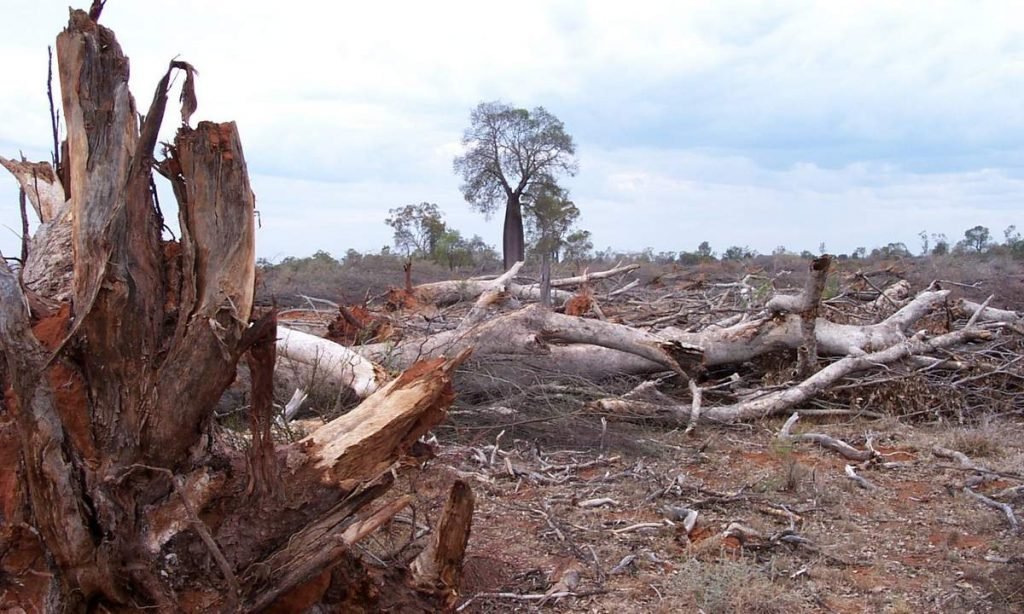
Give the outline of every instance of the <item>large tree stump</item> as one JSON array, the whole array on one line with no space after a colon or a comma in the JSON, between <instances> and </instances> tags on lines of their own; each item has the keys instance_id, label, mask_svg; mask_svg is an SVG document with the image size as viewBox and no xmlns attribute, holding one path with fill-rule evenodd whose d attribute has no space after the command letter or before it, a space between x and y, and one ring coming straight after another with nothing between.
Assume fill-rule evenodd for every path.
<instances>
[{"instance_id":1,"label":"large tree stump","mask_svg":"<svg viewBox=\"0 0 1024 614\"><path fill-rule=\"evenodd\" d=\"M451 375L467 354L421 362L390 383L374 381L363 404L300 442L276 447L270 437L276 328L273 316L251 325L255 276L253 195L235 123L187 122L197 106L190 65L175 60L157 86L152 104L141 120L128 89L128 63L112 31L96 23L100 12L74 11L56 44L67 138L63 183L46 163L0 162L31 188L28 194L43 223L31 257L45 270L24 281L0 262L0 338L3 415L0 427L0 591L29 611L237 611L288 610L299 604L373 611L399 603L403 611L438 611L445 596L416 589L408 570L371 571L349 549L408 503L402 496L367 512L390 485L392 465L440 419L453 398ZM242 451L222 443L212 412L246 353L253 376L250 449ZM156 163L153 154L174 70L184 71L182 123L165 159ZM154 167L170 181L178 201L181 240L167 242L160 237L163 220L150 191Z\"/></svg>"}]
</instances>

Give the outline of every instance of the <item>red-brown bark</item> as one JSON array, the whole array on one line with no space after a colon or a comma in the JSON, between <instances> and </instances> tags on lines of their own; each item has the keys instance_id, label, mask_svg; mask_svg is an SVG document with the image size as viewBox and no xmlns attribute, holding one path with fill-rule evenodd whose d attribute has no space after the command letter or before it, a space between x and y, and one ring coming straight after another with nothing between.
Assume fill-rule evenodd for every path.
<instances>
[{"instance_id":1,"label":"red-brown bark","mask_svg":"<svg viewBox=\"0 0 1024 614\"><path fill-rule=\"evenodd\" d=\"M72 11L68 28L57 37L57 56L67 129L66 180L59 183L48 162L33 171L51 178L45 196L57 199L46 232L70 231L71 275L56 275L35 292L24 289L17 275L0 262L0 379L3 385L3 418L0 422L0 589L28 611L235 611L338 602L372 611L388 599L424 611L437 610L439 596L417 591L405 570L371 574L354 557L350 547L408 503L400 496L363 517L357 513L389 488L390 469L417 440L442 419L453 396L450 377L467 354L423 362L381 388L359 407L291 446L275 445L271 437L276 330L275 315L250 324L255 280L254 199L235 123L187 123L197 104L189 64L172 61L142 122L127 87L128 63L113 33L82 11ZM246 354L252 376L251 443L246 452L220 443L212 412ZM164 161L155 163L153 154L174 70L185 71L182 123ZM151 187L154 167L171 182L179 206L180 241L164 241ZM265 569L288 570L268 578ZM60 250L60 241L41 246Z\"/></svg>"}]
</instances>

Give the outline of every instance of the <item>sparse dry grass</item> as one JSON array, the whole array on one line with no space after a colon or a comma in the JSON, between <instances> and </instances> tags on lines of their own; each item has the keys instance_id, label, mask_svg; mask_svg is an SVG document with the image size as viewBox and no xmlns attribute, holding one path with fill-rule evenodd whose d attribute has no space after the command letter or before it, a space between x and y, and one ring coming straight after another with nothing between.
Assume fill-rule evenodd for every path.
<instances>
[{"instance_id":1,"label":"sparse dry grass","mask_svg":"<svg viewBox=\"0 0 1024 614\"><path fill-rule=\"evenodd\" d=\"M672 606L661 611L685 611L692 607L708 613L766 614L787 614L812 611L816 609L799 585L795 586L784 576L771 576L771 562L761 565L747 561L735 561L724 559L712 562L692 559L682 564L672 579L666 582L662 587L665 599L672 601Z\"/></svg>"},{"instance_id":2,"label":"sparse dry grass","mask_svg":"<svg viewBox=\"0 0 1024 614\"><path fill-rule=\"evenodd\" d=\"M997 459L1003 456L1007 446L1004 433L994 426L986 425L969 428L958 428L951 431L949 435L949 447L961 452L972 458L988 458Z\"/></svg>"}]
</instances>

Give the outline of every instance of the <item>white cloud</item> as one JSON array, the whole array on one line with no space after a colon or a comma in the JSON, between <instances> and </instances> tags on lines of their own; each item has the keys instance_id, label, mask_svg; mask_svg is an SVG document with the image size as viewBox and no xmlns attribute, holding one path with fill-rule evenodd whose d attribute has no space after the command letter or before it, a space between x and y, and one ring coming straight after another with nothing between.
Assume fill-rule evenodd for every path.
<instances>
[{"instance_id":1,"label":"white cloud","mask_svg":"<svg viewBox=\"0 0 1024 614\"><path fill-rule=\"evenodd\" d=\"M849 252L861 245L869 248L896 240L915 246L918 231L942 232L953 238L961 238L963 230L980 223L990 226L993 234L1018 221L1024 181L993 169L953 173L911 173L892 166L860 163L833 170L806 163L779 170L763 169L747 159L656 150L593 151L589 159L594 172L580 177L574 186L574 197L583 212L584 224L593 231L595 245L635 249L652 246L660 250L692 250L704 239L720 250L732 245L746 245L766 253L779 244L796 250L815 249L822 240L836 252Z\"/></svg>"},{"instance_id":2,"label":"white cloud","mask_svg":"<svg viewBox=\"0 0 1024 614\"><path fill-rule=\"evenodd\" d=\"M582 174L568 182L598 245L627 248L690 249L705 238L720 248L743 243L767 252L777 244L814 249L821 240L837 251L913 238L923 228L958 236L968 225L987 224L995 233L1018 219L1024 163L1024 27L1016 1L934 1L646 2L522 1L512 6L463 1L429 3L298 3L182 0L173 3L109 2L102 21L115 30L132 63L132 88L143 108L171 57L178 56L198 66L199 119L237 119L264 221L259 242L261 256L378 248L390 239L383 220L389 207L426 200L439 203L454 226L498 244L499 221L486 222L463 203L450 165L471 106L497 97L526 106L543 105L562 118L577 139ZM42 0L8 6L0 30L0 53L5 59L5 86L0 92L0 146L3 154L47 158L50 128L44 97L46 48L67 18L65 2ZM18 228L14 182L0 176L0 223ZM0 249L16 252L10 233L0 232Z\"/></svg>"}]
</instances>

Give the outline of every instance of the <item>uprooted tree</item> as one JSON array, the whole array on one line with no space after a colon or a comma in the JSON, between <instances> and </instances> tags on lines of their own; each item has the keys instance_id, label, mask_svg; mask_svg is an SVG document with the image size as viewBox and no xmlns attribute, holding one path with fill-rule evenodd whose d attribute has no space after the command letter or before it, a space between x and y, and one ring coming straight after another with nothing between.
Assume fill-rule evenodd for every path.
<instances>
[{"instance_id":1,"label":"uprooted tree","mask_svg":"<svg viewBox=\"0 0 1024 614\"><path fill-rule=\"evenodd\" d=\"M934 285L911 297L908 282L895 283L863 307L859 320L889 313L873 323L837 323L825 317L820 304L832 259L826 255L811 262L805 287L796 295L779 294L764 302L763 308L733 314L700 327L684 330L671 326L650 330L605 318L591 291L572 294L562 289L628 273L634 266L551 281L553 298L566 302L565 314L536 305L510 311L501 309L506 297L535 300L540 293L536 285L516 283L520 262L499 278L425 284L412 289L413 302L443 305L477 297L471 309L440 331L345 347L311 336L305 351L316 355L336 353L338 385L359 390L378 364L400 369L423 358L472 349L474 357L458 372L457 388L478 398L498 399L510 391L567 383L574 386L600 384L626 375L641 380L666 372L689 393L682 397L663 394L647 380L631 393L592 401L588 406L600 415L694 427L701 421L717 423L756 419L777 414L805 404L849 375L895 364L939 372L975 368L945 357L950 349L998 343L1001 335L1021 334L1024 321L1018 313L951 297L951 291ZM779 354L795 353L797 361L791 380L769 391L710 380L711 371L737 373L746 362ZM673 312L652 322L669 322L689 309L714 311L708 303L689 305L681 299ZM749 296L753 289L743 281L731 284L739 294ZM703 384L716 391L717 403L708 403ZM636 285L636 281L607 295L610 308L615 295ZM968 320L963 327L954 326L956 316ZM286 363L293 362L289 349L283 353ZM1006 365L990 367L997 374ZM588 311L596 317L578 317Z\"/></svg>"},{"instance_id":2,"label":"uprooted tree","mask_svg":"<svg viewBox=\"0 0 1024 614\"><path fill-rule=\"evenodd\" d=\"M351 553L352 546L408 506L409 497L387 496L394 463L443 416L452 398L451 374L466 355L422 361L391 381L373 386L360 406L293 445L275 445L270 437L277 320L273 312L251 323L255 280L254 200L235 123L188 122L197 105L191 65L172 61L143 117L138 114L128 87L128 62L111 30L97 24L102 3L91 14L75 10L56 43L67 143L60 165L0 159L18 180L41 220L19 271L0 264L0 340L4 419L0 425L0 593L5 601L36 611L301 611L318 602L336 610L436 611L453 603L472 507L472 492L457 482L435 535L411 568L370 569ZM230 446L213 426L213 409L244 357L253 376L248 445ZM173 72L184 71L182 125L160 161L153 158ZM152 189L154 168L170 181L179 206L180 240L162 240L163 220Z\"/></svg>"}]
</instances>

